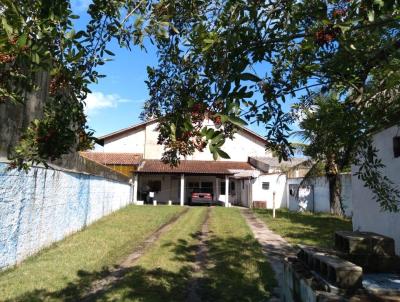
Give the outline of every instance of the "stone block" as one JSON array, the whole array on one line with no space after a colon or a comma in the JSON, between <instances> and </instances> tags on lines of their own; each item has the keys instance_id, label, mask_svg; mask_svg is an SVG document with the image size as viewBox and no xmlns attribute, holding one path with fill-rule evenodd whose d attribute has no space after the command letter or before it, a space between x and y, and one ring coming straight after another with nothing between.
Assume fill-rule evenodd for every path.
<instances>
[{"instance_id":1,"label":"stone block","mask_svg":"<svg viewBox=\"0 0 400 302\"><path fill-rule=\"evenodd\" d=\"M265 201L253 201L253 208L259 208L263 209L267 208L267 202Z\"/></svg>"},{"instance_id":2,"label":"stone block","mask_svg":"<svg viewBox=\"0 0 400 302\"><path fill-rule=\"evenodd\" d=\"M354 263L362 267L363 267L364 272L379 272L383 273L385 272L400 273L400 258L396 256L389 256L367 255L350 255L344 254L343 257L349 261Z\"/></svg>"},{"instance_id":3,"label":"stone block","mask_svg":"<svg viewBox=\"0 0 400 302\"><path fill-rule=\"evenodd\" d=\"M389 237L370 232L360 232L340 231L336 231L335 234L335 248L339 251L346 254L355 255L368 255L391 256L395 256L395 243L393 239Z\"/></svg>"},{"instance_id":4,"label":"stone block","mask_svg":"<svg viewBox=\"0 0 400 302\"><path fill-rule=\"evenodd\" d=\"M319 250L314 248L310 248L302 247L298 255L299 259L306 263L309 267L320 275L324 279L340 288L354 288L360 286L362 279L362 274L363 272L362 267L356 265L346 260Z\"/></svg>"}]
</instances>

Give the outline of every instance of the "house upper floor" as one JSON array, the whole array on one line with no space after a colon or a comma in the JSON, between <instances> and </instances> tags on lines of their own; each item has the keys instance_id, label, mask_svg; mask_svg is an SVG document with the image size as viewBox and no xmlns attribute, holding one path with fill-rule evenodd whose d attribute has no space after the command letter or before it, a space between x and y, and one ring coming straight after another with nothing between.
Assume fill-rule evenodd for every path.
<instances>
[{"instance_id":1,"label":"house upper floor","mask_svg":"<svg viewBox=\"0 0 400 302\"><path fill-rule=\"evenodd\" d=\"M159 133L157 129L157 121L153 120L132 126L103 136L99 138L103 143L103 152L110 152L133 153L142 154L142 159L161 159L164 150L164 146L157 143ZM221 160L226 160L243 162L247 162L249 157L272 157L271 153L265 149L266 141L262 136L242 126L235 135L233 139L227 139L222 149L229 154L230 159L218 159ZM203 152L197 151L192 155L186 158L188 160L213 160L213 156L206 148ZM211 120L205 120L204 124L210 127L215 127Z\"/></svg>"}]
</instances>

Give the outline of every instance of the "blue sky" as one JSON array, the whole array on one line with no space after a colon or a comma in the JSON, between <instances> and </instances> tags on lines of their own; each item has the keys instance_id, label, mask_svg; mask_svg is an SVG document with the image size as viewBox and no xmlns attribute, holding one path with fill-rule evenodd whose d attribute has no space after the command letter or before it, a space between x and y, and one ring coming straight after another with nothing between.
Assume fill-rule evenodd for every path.
<instances>
[{"instance_id":1,"label":"blue sky","mask_svg":"<svg viewBox=\"0 0 400 302\"><path fill-rule=\"evenodd\" d=\"M144 103L148 96L147 86L144 82L147 78L146 66L157 66L157 58L155 48L150 43L146 43L146 51L142 50L138 47L133 47L131 51L125 49L121 49L116 43L112 43L108 49L115 53L114 61L107 62L103 67L99 68L99 72L107 76L99 80L99 83L91 85L92 94L88 95L86 111L89 125L95 132L95 136L100 136L140 122L139 116L142 110ZM88 19L86 13L87 7L93 1L89 0L73 0L72 7L75 13L82 17L75 23L76 29L82 28L86 23ZM265 131L262 125L251 124L247 127L265 136Z\"/></svg>"},{"instance_id":2,"label":"blue sky","mask_svg":"<svg viewBox=\"0 0 400 302\"><path fill-rule=\"evenodd\" d=\"M142 110L144 102L148 96L147 87L144 82L147 77L146 66L156 65L157 59L154 48L148 45L146 52L137 47L130 51L126 49L122 49L115 43L111 43L109 49L116 54L113 61L107 62L103 67L99 68L99 72L107 76L99 80L99 84L92 84L90 87L92 94L88 95L86 112L88 116L88 122L90 127L96 131L96 135L99 136L131 125L140 122L139 115ZM74 24L78 28L82 28L87 22L86 10L91 1L89 0L74 0L72 6L75 13L82 17Z\"/></svg>"}]
</instances>

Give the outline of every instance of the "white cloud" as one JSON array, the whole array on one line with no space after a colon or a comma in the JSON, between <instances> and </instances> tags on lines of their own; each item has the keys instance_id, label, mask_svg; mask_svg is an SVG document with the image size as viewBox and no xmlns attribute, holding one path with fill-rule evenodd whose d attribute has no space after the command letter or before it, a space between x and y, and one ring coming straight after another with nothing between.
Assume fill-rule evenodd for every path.
<instances>
[{"instance_id":1,"label":"white cloud","mask_svg":"<svg viewBox=\"0 0 400 302\"><path fill-rule=\"evenodd\" d=\"M110 108L116 108L121 103L142 103L145 101L141 99L139 100L133 100L120 97L118 94L104 94L101 92L93 92L88 94L85 102L86 103L85 110L86 114L93 114L103 109Z\"/></svg>"}]
</instances>

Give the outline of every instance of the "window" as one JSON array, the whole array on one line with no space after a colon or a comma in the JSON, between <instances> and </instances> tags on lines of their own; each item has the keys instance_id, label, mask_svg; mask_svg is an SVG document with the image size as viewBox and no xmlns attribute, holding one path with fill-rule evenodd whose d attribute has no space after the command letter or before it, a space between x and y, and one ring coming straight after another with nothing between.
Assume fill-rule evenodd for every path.
<instances>
[{"instance_id":1,"label":"window","mask_svg":"<svg viewBox=\"0 0 400 302\"><path fill-rule=\"evenodd\" d=\"M148 181L149 192L157 192L161 191L161 180L151 180L153 181Z\"/></svg>"},{"instance_id":2,"label":"window","mask_svg":"<svg viewBox=\"0 0 400 302\"><path fill-rule=\"evenodd\" d=\"M269 190L270 184L269 182L262 182L262 189L265 190Z\"/></svg>"},{"instance_id":3,"label":"window","mask_svg":"<svg viewBox=\"0 0 400 302\"><path fill-rule=\"evenodd\" d=\"M395 158L400 157L400 136L398 136L393 138L393 146L394 156Z\"/></svg>"}]
</instances>

